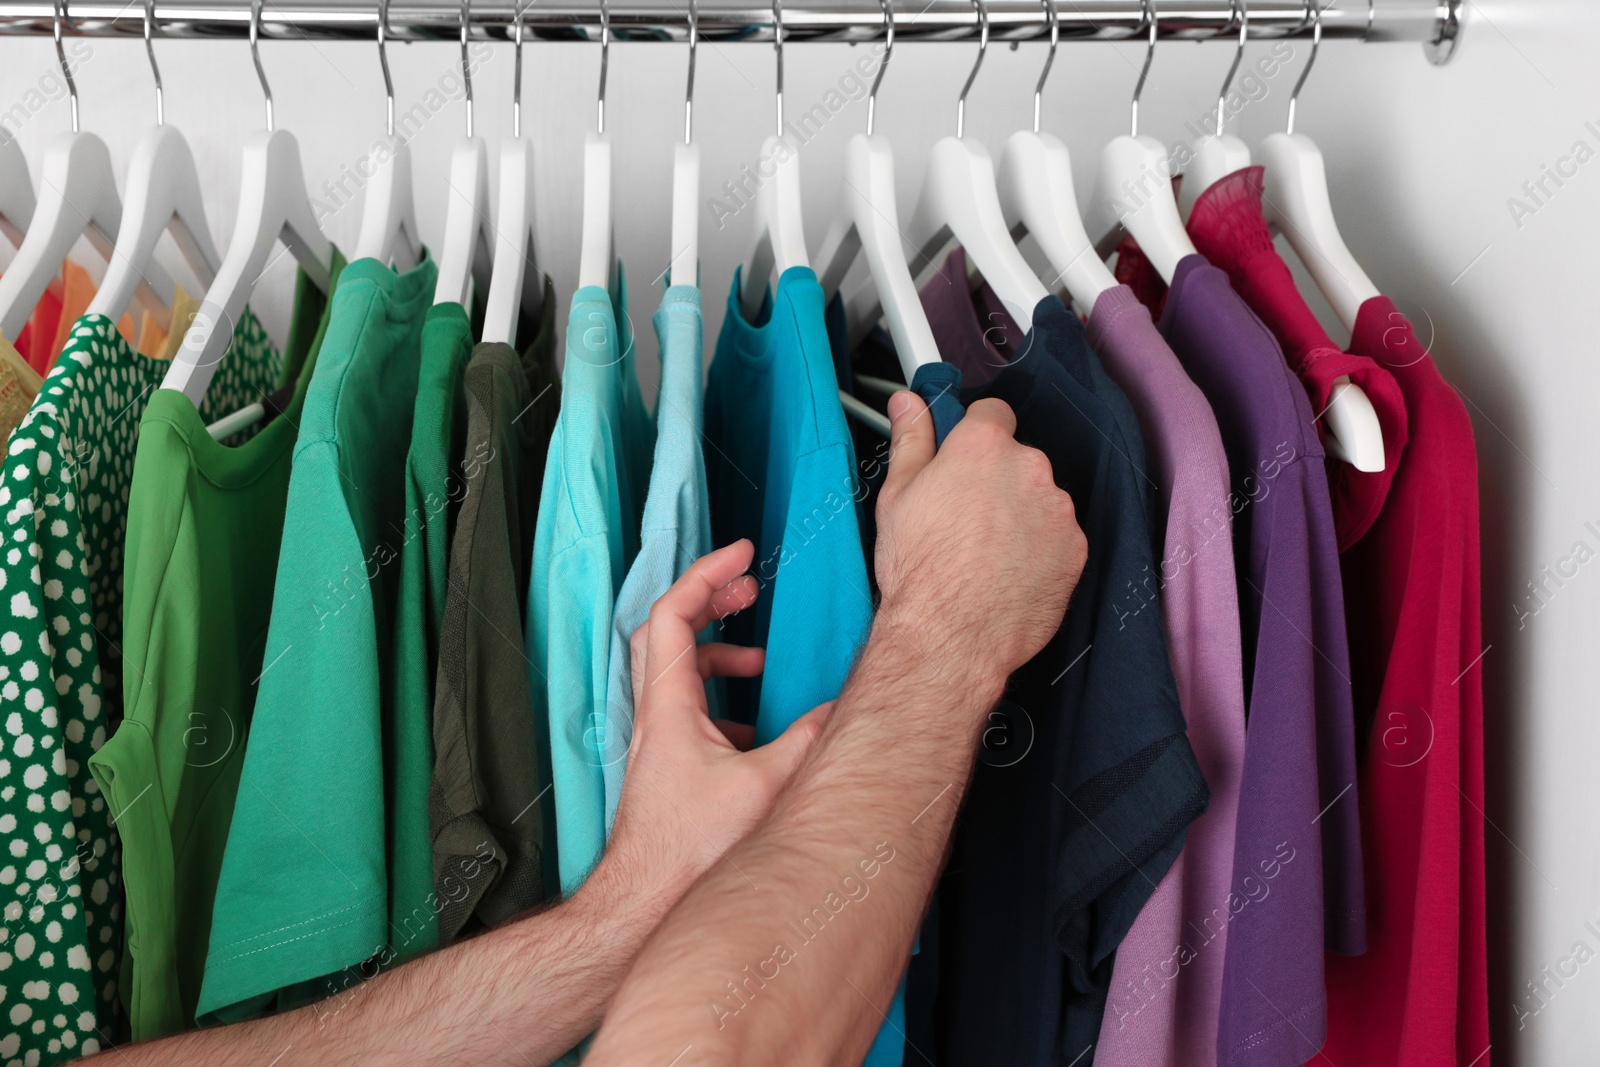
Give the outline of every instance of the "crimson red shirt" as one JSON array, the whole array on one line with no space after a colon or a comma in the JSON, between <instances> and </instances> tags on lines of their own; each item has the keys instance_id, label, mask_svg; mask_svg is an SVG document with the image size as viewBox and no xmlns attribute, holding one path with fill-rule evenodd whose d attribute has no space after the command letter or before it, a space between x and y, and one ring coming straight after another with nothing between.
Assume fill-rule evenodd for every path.
<instances>
[{"instance_id":1,"label":"crimson red shirt","mask_svg":"<svg viewBox=\"0 0 1600 1067\"><path fill-rule=\"evenodd\" d=\"M1460 398L1441 376L1407 320L1385 296L1363 303L1350 343L1351 352L1369 357L1388 370L1403 394L1411 436L1382 510L1369 532L1342 557L1356 713L1372 715L1359 785L1368 898L1368 952L1360 957L1327 957L1328 1059L1339 1064L1480 1067L1490 1064L1486 964L1480 576L1477 462L1470 420Z\"/></svg>"},{"instance_id":2,"label":"crimson red shirt","mask_svg":"<svg viewBox=\"0 0 1600 1067\"><path fill-rule=\"evenodd\" d=\"M1233 287L1276 336L1289 363L1303 383L1319 418L1331 402L1336 380L1345 376L1364 390L1378 417L1384 442L1385 464L1382 471L1364 472L1330 456L1327 465L1339 548L1342 553L1362 537L1381 510L1407 441L1407 412L1400 390L1389 370L1368 357L1343 351L1329 337L1297 289L1290 270L1276 250L1262 210L1264 168L1253 165L1217 181L1197 198L1186 229L1199 251L1228 274Z\"/></svg>"}]
</instances>

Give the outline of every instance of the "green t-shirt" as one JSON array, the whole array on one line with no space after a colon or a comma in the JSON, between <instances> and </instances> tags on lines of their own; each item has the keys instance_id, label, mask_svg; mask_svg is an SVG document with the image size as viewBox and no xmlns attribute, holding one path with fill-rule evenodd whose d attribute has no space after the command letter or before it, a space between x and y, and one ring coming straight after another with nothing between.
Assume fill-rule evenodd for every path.
<instances>
[{"instance_id":1,"label":"green t-shirt","mask_svg":"<svg viewBox=\"0 0 1600 1067\"><path fill-rule=\"evenodd\" d=\"M421 332L438 273L431 258L401 276L375 260L365 258L344 268L314 376L308 389L294 454L269 629L253 720L219 881L198 1014L203 1019L237 1020L277 1000L281 1008L326 995L360 979L359 964L385 955L390 944L386 801L381 724L390 699L395 594L405 502L404 470L417 388Z\"/></svg>"},{"instance_id":2,"label":"green t-shirt","mask_svg":"<svg viewBox=\"0 0 1600 1067\"><path fill-rule=\"evenodd\" d=\"M483 343L473 349L462 383L466 406L461 472L467 483L451 541L433 720L435 753L431 814L440 937L450 941L473 921L489 927L540 902L545 896L543 821L537 806L549 780L548 753L536 752L528 667L523 655L525 598L545 459L562 394L554 362L554 293L547 277L537 335L520 356L507 344Z\"/></svg>"},{"instance_id":3,"label":"green t-shirt","mask_svg":"<svg viewBox=\"0 0 1600 1067\"><path fill-rule=\"evenodd\" d=\"M466 308L454 302L432 306L423 327L418 389L413 410L410 447L406 463L405 506L395 624L394 709L385 719L387 767L390 771L390 855L392 946L401 961L431 949L438 943L438 913L433 903L434 871L428 808L433 769L432 720L434 677L445 598L447 549L456 509L471 487L461 468L464 400L460 381L473 345Z\"/></svg>"},{"instance_id":4,"label":"green t-shirt","mask_svg":"<svg viewBox=\"0 0 1600 1067\"><path fill-rule=\"evenodd\" d=\"M126 900L126 936L119 988L134 1041L174 1034L192 1025L201 984L215 891L229 827L266 635L296 428L331 302L301 273L284 361L285 377L296 376L294 396L277 419L234 448L213 440L193 403L179 390L159 389L152 395L141 422L128 509L123 614L124 720L89 765L118 819ZM345 264L336 254L334 279ZM238 340L229 360L241 357Z\"/></svg>"},{"instance_id":5,"label":"green t-shirt","mask_svg":"<svg viewBox=\"0 0 1600 1067\"><path fill-rule=\"evenodd\" d=\"M29 413L10 439L0 491L4 549L0 556L0 743L0 835L7 845L0 867L0 1057L46 1065L92 1052L124 1031L116 985L123 937L119 845L112 823L162 799L147 793L113 809L91 775L90 756L105 743L109 723L120 721L124 529L139 428L147 398L159 388L169 364L134 353L107 317L89 314L78 319ZM213 419L271 392L280 363L260 325L247 310L233 336L233 347L211 384L202 413Z\"/></svg>"}]
</instances>

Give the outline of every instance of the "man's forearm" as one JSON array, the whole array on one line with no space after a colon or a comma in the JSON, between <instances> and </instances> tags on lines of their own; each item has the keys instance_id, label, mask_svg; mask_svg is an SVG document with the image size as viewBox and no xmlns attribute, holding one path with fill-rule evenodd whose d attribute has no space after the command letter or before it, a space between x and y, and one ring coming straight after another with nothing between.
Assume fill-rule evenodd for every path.
<instances>
[{"instance_id":1,"label":"man's forearm","mask_svg":"<svg viewBox=\"0 0 1600 1067\"><path fill-rule=\"evenodd\" d=\"M908 626L882 617L816 748L763 824L699 881L653 936L617 998L590 1059L603 1065L643 1062L652 1055L666 1062L691 1047L695 1063L820 1064L859 1062L883 1021L942 861L954 815L969 778L984 712L998 699L1004 680L967 674L963 666L984 659L972 650L926 647Z\"/></svg>"},{"instance_id":2,"label":"man's forearm","mask_svg":"<svg viewBox=\"0 0 1600 1067\"><path fill-rule=\"evenodd\" d=\"M547 1064L593 1031L643 942L677 894L611 884L621 873L602 865L582 890L569 901L400 967L305 1008L251 1022L108 1050L102 1057L126 1067L165 1067L173 1063L203 1063L211 1067L284 1067L360 1063L369 1067L432 1064Z\"/></svg>"}]
</instances>

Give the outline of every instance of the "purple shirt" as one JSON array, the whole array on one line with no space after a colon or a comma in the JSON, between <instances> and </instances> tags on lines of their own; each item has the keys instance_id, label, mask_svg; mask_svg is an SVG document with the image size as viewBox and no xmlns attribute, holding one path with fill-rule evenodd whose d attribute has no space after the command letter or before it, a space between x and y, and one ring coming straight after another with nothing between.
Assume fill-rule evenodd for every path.
<instances>
[{"instance_id":1,"label":"purple shirt","mask_svg":"<svg viewBox=\"0 0 1600 1067\"><path fill-rule=\"evenodd\" d=\"M1119 946L1095 1059L1096 1067L1211 1067L1215 1064L1241 770L1246 748L1238 598L1229 496L1229 468L1217 422L1203 393L1190 379L1130 288L1119 286L1100 295L1088 323L1088 341L1132 405L1144 432L1149 476L1155 481L1161 604L1171 663L1190 742L1211 792L1209 808L1190 827L1186 844Z\"/></svg>"},{"instance_id":2,"label":"purple shirt","mask_svg":"<svg viewBox=\"0 0 1600 1067\"><path fill-rule=\"evenodd\" d=\"M1290 371L1274 338L1230 287L1226 275L1195 254L1179 262L1160 320L1160 330L1215 412L1229 462L1249 721L1240 791L1218 1041L1218 1061L1226 1067L1297 1067L1315 1056L1327 1033L1322 946L1358 953L1364 946L1364 919L1351 693L1336 540L1322 452L1306 393Z\"/></svg>"}]
</instances>

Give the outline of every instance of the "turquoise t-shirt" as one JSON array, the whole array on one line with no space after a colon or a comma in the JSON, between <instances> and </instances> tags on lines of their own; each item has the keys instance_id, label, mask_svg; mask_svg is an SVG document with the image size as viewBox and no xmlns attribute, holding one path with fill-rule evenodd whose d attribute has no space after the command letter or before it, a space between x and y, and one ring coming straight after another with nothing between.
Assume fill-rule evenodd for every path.
<instances>
[{"instance_id":1,"label":"turquoise t-shirt","mask_svg":"<svg viewBox=\"0 0 1600 1067\"><path fill-rule=\"evenodd\" d=\"M582 884L602 854L605 830L606 699L615 597L638 550L641 496L648 480L653 427L638 386L620 268L615 298L599 287L584 287L573 296L568 322L560 409L546 461L537 520L525 640L539 748L550 753L554 804L540 804L547 840L556 840L559 892L568 897Z\"/></svg>"},{"instance_id":2,"label":"turquoise t-shirt","mask_svg":"<svg viewBox=\"0 0 1600 1067\"><path fill-rule=\"evenodd\" d=\"M204 1018L234 1021L277 1001L281 1008L337 992L367 975L364 962L383 962L394 936L390 930L382 721L390 703L393 610L405 505L405 466L418 381L420 338L438 273L430 258L402 276L370 258L349 265L341 275L294 451L269 628L250 736L218 885L198 1014Z\"/></svg>"},{"instance_id":3,"label":"turquoise t-shirt","mask_svg":"<svg viewBox=\"0 0 1600 1067\"><path fill-rule=\"evenodd\" d=\"M653 463L641 526L639 551L617 595L612 627L604 741L605 825L608 835L617 810L632 733L633 711L630 652L631 635L645 620L651 607L693 561L711 549L710 514L702 440L703 406L703 325L699 289L691 284L668 287L653 320L661 351L661 383L655 412L656 432Z\"/></svg>"},{"instance_id":4,"label":"turquoise t-shirt","mask_svg":"<svg viewBox=\"0 0 1600 1067\"><path fill-rule=\"evenodd\" d=\"M795 267L784 272L758 323L746 321L739 304L739 276L736 272L707 386L706 437L713 446L706 459L716 545L750 537L757 549L752 571L762 588L755 608L724 621L724 638L733 643L766 647L766 666L758 685L727 679L729 717L755 722L757 743L768 743L814 706L837 697L857 652L871 628L873 607L857 521L857 499L867 488L857 471L825 326L823 292L812 270ZM903 1057L904 983L865 1062L872 1067L898 1067Z\"/></svg>"}]
</instances>

